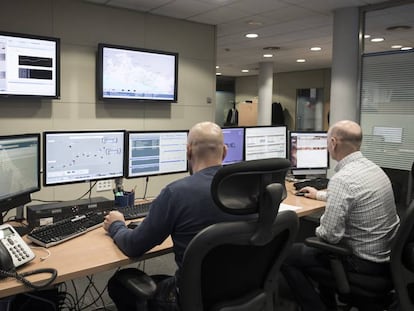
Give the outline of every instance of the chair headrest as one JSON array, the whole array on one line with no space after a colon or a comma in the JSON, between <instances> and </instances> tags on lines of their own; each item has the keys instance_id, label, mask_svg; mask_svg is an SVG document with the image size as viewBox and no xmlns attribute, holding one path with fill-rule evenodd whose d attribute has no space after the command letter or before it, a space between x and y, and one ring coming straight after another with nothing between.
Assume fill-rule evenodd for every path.
<instances>
[{"instance_id":1,"label":"chair headrest","mask_svg":"<svg viewBox=\"0 0 414 311\"><path fill-rule=\"evenodd\" d=\"M211 191L213 199L217 206L224 211L230 214L242 215L257 213L267 185L274 183L280 183L284 190L283 200L286 196L285 181L286 174L291 165L289 160L282 158L274 158L272 159L266 159L246 161L233 164L222 167L216 174L213 179L211 187Z\"/></svg>"}]
</instances>

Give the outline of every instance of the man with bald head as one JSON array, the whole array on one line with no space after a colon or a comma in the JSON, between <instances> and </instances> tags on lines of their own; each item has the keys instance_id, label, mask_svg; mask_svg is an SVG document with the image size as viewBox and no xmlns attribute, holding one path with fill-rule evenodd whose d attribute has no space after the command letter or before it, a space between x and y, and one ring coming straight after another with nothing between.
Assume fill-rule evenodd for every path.
<instances>
[{"instance_id":1,"label":"man with bald head","mask_svg":"<svg viewBox=\"0 0 414 311\"><path fill-rule=\"evenodd\" d=\"M371 161L364 157L360 150L363 135L361 128L357 123L347 120L343 120L332 125L328 131L328 150L332 158L338 162L335 168L335 173L330 180L326 191L319 191L311 187L306 187L300 190L306 192L305 196L309 198L326 201L326 208L320 220L320 224L316 229L316 235L330 243L335 244L340 242L348 246L352 251L352 256L346 259L346 269L367 274L376 274L387 273L389 266L389 260L391 244L399 225L399 218L397 214L391 182L383 170ZM318 266L328 266L328 261L325 255L320 251L297 242L293 247L282 269L285 278L302 310L328 310L334 307L334 300L332 294L327 294L327 289L319 288L321 295L318 294L306 273L307 268Z\"/></svg>"},{"instance_id":2,"label":"man with bald head","mask_svg":"<svg viewBox=\"0 0 414 311\"><path fill-rule=\"evenodd\" d=\"M155 246L161 244L168 236L172 237L176 264L178 268L174 276L158 276L156 279L158 283L156 295L149 301L149 310L177 310L177 285L185 249L193 237L204 228L215 223L238 219L242 216L232 216L221 211L213 202L210 191L210 187L213 177L219 169L226 154L227 150L221 129L217 124L210 122L202 122L193 126L189 132L187 146L187 157L189 165L190 175L171 183L164 188L152 203L148 214L140 225L133 230L127 228L123 215L116 211L111 212L105 217L104 228L124 254L130 257L139 257ZM108 282L108 293L115 303L118 310L136 310L134 298L123 292L118 283L116 273Z\"/></svg>"}]
</instances>

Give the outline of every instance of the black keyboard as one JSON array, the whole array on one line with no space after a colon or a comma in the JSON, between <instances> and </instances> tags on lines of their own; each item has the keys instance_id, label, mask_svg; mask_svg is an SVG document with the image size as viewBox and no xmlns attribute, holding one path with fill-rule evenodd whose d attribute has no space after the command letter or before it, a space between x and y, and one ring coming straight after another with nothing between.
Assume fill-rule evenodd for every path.
<instances>
[{"instance_id":1,"label":"black keyboard","mask_svg":"<svg viewBox=\"0 0 414 311\"><path fill-rule=\"evenodd\" d=\"M296 190L298 190L306 186L310 186L317 189L318 190L326 189L328 184L329 180L328 178L313 178L315 179L311 179L299 182L296 182L293 184Z\"/></svg>"},{"instance_id":2,"label":"black keyboard","mask_svg":"<svg viewBox=\"0 0 414 311\"><path fill-rule=\"evenodd\" d=\"M35 243L44 247L48 247L56 245L85 233L101 226L104 219L104 212L97 212L95 211L70 217L56 222L55 223L39 227L34 229L27 235L28 239Z\"/></svg>"},{"instance_id":3,"label":"black keyboard","mask_svg":"<svg viewBox=\"0 0 414 311\"><path fill-rule=\"evenodd\" d=\"M128 220L144 217L148 214L150 206L152 202L153 201L149 201L147 202L143 202L136 204L133 206L122 207L118 208L118 212L119 211L123 214L125 219Z\"/></svg>"}]
</instances>

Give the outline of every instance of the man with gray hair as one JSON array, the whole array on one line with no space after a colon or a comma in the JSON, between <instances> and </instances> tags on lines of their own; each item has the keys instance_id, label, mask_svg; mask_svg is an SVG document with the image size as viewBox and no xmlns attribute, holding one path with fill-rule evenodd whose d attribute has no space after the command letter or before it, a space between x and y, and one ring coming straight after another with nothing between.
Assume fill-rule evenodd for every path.
<instances>
[{"instance_id":1,"label":"man with gray hair","mask_svg":"<svg viewBox=\"0 0 414 311\"><path fill-rule=\"evenodd\" d=\"M327 191L317 190L311 187L300 189L309 198L326 201L326 208L320 220L320 224L316 229L316 236L330 243L335 244L340 242L348 246L352 251L352 255L347 259L345 268L351 271L357 271L364 274L385 274L389 269L389 264L391 243L399 226L399 218L397 214L391 182L382 169L371 161L364 157L360 150L362 139L362 129L357 123L347 120L336 122L327 132L328 150L332 158L338 162L335 168L335 173L329 181ZM334 302L332 295L322 295L318 294L306 273L307 268L329 265L326 255L321 251L298 242L293 247L282 269L283 274L302 310L316 310L321 311L333 306ZM326 294L326 289L320 292Z\"/></svg>"}]
</instances>

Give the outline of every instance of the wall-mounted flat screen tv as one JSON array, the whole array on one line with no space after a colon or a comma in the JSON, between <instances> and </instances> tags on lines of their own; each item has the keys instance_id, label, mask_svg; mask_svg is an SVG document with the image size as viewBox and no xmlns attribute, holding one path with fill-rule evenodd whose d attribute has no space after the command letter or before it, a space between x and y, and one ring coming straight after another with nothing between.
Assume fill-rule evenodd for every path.
<instances>
[{"instance_id":1,"label":"wall-mounted flat screen tv","mask_svg":"<svg viewBox=\"0 0 414 311\"><path fill-rule=\"evenodd\" d=\"M60 39L56 38L4 32L0 32L0 96L4 97L13 96L34 96L52 98L60 98Z\"/></svg>"},{"instance_id":2,"label":"wall-mounted flat screen tv","mask_svg":"<svg viewBox=\"0 0 414 311\"><path fill-rule=\"evenodd\" d=\"M102 100L120 99L144 101L173 102L177 102L178 64L178 53L143 49L130 47L111 45L101 43L98 46L97 78L98 92L98 97Z\"/></svg>"}]
</instances>

